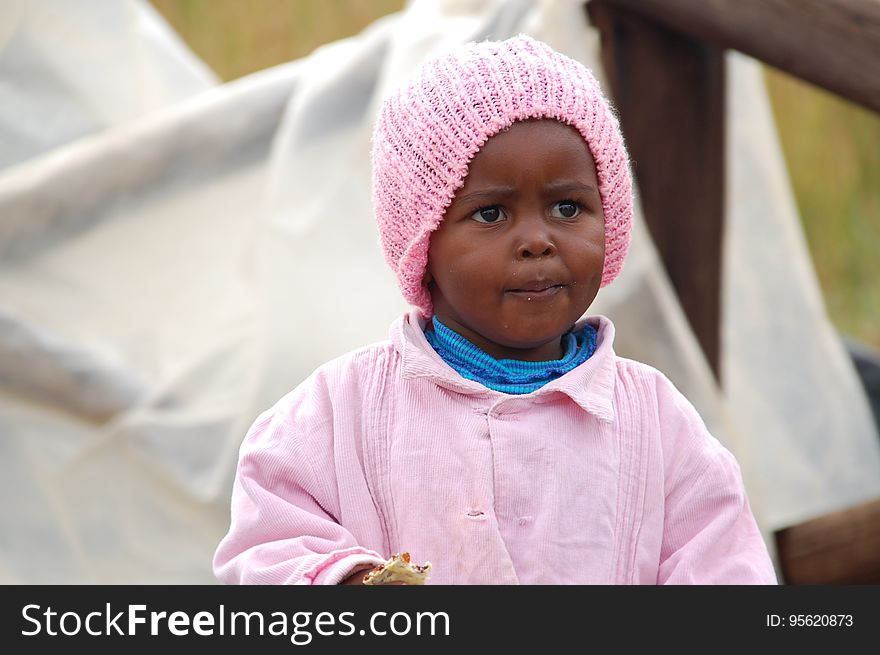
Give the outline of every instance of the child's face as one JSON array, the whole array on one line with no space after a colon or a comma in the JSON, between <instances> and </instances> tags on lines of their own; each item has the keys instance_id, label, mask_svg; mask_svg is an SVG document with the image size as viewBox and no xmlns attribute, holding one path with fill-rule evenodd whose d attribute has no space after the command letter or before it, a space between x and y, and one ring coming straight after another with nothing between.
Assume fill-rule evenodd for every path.
<instances>
[{"instance_id":1,"label":"child's face","mask_svg":"<svg viewBox=\"0 0 880 655\"><path fill-rule=\"evenodd\" d=\"M604 220L595 165L585 141L577 130L554 120L534 120L517 123L489 139L472 160L464 185L457 193L430 242L426 279L436 315L442 322L496 358L544 361L561 357L560 337L582 316L594 299L600 286L604 262Z\"/></svg>"}]
</instances>

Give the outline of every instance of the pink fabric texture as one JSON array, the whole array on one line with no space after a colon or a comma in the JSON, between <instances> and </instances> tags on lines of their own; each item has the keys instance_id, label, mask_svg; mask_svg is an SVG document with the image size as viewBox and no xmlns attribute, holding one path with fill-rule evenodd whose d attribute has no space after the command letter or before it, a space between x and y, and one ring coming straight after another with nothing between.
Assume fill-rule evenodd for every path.
<instances>
[{"instance_id":1,"label":"pink fabric texture","mask_svg":"<svg viewBox=\"0 0 880 655\"><path fill-rule=\"evenodd\" d=\"M709 434L693 407L662 374L650 367L614 355L612 323L602 316L587 318L599 331L597 351L587 362L535 392L517 396L495 392L459 376L440 359L423 337L423 320L415 310L392 324L390 341L369 346L327 363L255 421L242 444L232 500L232 525L215 553L214 570L221 582L251 584L335 584L360 567L377 563L396 552L409 551L416 562L432 561L432 584L776 584L774 567L750 509L737 463L731 453Z\"/></svg>"},{"instance_id":2,"label":"pink fabric texture","mask_svg":"<svg viewBox=\"0 0 880 655\"><path fill-rule=\"evenodd\" d=\"M610 283L621 269L629 245L633 215L632 182L628 158L616 116L593 75L584 66L525 34L500 42L471 43L456 52L425 62L403 87L382 104L372 138L373 202L384 256L395 273L403 295L426 319L433 315L430 296L423 282L431 234L439 225L456 192L464 183L470 161L487 140L516 121L537 118L555 119L577 128L587 143L596 164L605 220L606 249L602 285Z\"/></svg>"}]
</instances>

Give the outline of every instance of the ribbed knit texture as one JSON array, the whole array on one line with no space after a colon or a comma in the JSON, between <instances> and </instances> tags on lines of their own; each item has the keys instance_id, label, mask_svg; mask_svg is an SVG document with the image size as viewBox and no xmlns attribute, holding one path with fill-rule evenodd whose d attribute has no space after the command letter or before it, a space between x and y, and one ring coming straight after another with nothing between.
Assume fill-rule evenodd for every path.
<instances>
[{"instance_id":1,"label":"ribbed knit texture","mask_svg":"<svg viewBox=\"0 0 880 655\"><path fill-rule=\"evenodd\" d=\"M602 286L611 282L619 273L630 242L633 211L632 184L628 158L617 119L594 76L584 66L525 34L500 42L471 43L453 53L426 61L402 88L385 100L380 110L372 138L373 202L383 251L398 280L403 295L427 319L433 314L430 295L423 282L431 233L438 227L457 190L464 184L470 161L489 138L520 120L550 117L575 127L584 138L595 161L605 221L605 257Z\"/></svg>"},{"instance_id":2,"label":"ribbed knit texture","mask_svg":"<svg viewBox=\"0 0 880 655\"><path fill-rule=\"evenodd\" d=\"M536 390L576 368L592 355L596 346L596 329L588 324L576 332L569 332L562 336L563 355L560 359L547 361L529 361L509 359L496 359L453 330L444 325L435 315L432 320L433 329L425 332L426 339L443 360L464 378L476 381L490 389L510 394L525 394Z\"/></svg>"}]
</instances>

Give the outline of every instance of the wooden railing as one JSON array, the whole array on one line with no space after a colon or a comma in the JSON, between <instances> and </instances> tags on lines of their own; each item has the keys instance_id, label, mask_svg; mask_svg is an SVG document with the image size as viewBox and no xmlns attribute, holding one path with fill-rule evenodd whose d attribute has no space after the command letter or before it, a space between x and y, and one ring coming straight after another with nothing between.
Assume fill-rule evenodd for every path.
<instances>
[{"instance_id":1,"label":"wooden railing","mask_svg":"<svg viewBox=\"0 0 880 655\"><path fill-rule=\"evenodd\" d=\"M723 388L723 373L720 369L721 254L724 219L725 49L734 49L880 113L880 0L586 0L589 18L601 33L602 61L630 152L645 220L688 321L711 367ZM791 583L880 583L880 501L846 509L776 532L775 539L784 581Z\"/></svg>"},{"instance_id":2,"label":"wooden railing","mask_svg":"<svg viewBox=\"0 0 880 655\"><path fill-rule=\"evenodd\" d=\"M880 112L880 0L589 0L586 5L591 20L602 36L602 60L629 147L645 219L688 320L713 371L720 380L720 300L724 194L724 100L725 84L724 49L733 48L870 108Z\"/></svg>"}]
</instances>

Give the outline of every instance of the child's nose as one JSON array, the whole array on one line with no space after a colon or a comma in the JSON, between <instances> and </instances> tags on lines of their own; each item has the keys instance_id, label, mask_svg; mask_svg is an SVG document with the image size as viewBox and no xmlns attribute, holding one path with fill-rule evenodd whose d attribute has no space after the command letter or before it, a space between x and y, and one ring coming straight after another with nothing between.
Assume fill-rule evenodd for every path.
<instances>
[{"instance_id":1,"label":"child's nose","mask_svg":"<svg viewBox=\"0 0 880 655\"><path fill-rule=\"evenodd\" d=\"M557 250L554 240L544 220L537 219L522 221L520 228L517 232L517 238L515 252L517 259L540 258L554 256Z\"/></svg>"}]
</instances>

